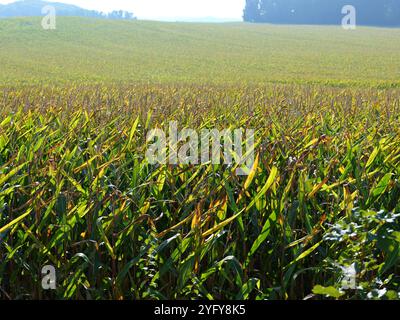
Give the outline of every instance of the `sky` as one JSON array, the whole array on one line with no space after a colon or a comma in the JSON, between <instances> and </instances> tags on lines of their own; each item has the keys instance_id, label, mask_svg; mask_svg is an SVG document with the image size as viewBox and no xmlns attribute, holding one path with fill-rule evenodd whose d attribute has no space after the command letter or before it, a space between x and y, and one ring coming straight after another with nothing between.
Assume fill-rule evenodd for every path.
<instances>
[{"instance_id":1,"label":"sky","mask_svg":"<svg viewBox=\"0 0 400 320\"><path fill-rule=\"evenodd\" d=\"M245 0L45 0L51 2L60 2L74 4L87 9L94 9L100 11L107 12L119 9L130 11L134 13L139 19L157 19L164 20L173 19L178 17L191 18L197 18L212 17L222 19L241 19L243 11ZM0 0L1 5L15 1L10 0Z\"/></svg>"}]
</instances>

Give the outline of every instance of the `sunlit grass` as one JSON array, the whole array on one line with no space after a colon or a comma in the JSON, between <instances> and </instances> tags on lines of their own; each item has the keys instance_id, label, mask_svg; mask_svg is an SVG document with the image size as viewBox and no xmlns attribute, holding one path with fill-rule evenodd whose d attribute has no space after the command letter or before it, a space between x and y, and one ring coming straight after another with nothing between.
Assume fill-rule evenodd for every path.
<instances>
[{"instance_id":1,"label":"sunlit grass","mask_svg":"<svg viewBox=\"0 0 400 320\"><path fill-rule=\"evenodd\" d=\"M130 83L211 84L273 83L324 84L340 86L379 87L384 88L399 87L400 51L400 30L360 27L349 32L338 26L280 26L238 23L218 24L167 23L146 21L116 21L76 18L57 17L57 30L42 30L40 18L0 19L0 84L19 85L66 83L74 82L95 83Z\"/></svg>"}]
</instances>

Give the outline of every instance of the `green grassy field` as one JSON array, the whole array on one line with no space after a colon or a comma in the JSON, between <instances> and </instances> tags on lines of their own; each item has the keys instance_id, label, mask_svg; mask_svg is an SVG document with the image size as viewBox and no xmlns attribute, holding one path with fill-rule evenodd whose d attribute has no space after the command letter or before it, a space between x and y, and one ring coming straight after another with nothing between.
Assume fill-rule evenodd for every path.
<instances>
[{"instance_id":1,"label":"green grassy field","mask_svg":"<svg viewBox=\"0 0 400 320\"><path fill-rule=\"evenodd\" d=\"M399 29L362 28L349 32L334 27L280 26L236 24L186 24L147 22L124 22L59 18L57 31L41 31L39 19L0 20L0 299L317 299L400 299L400 152ZM149 164L145 156L148 145L146 135L152 128L168 128L170 121L177 121L180 129L250 128L256 131L255 162L248 176L237 176L234 167L207 163L196 165ZM57 290L43 291L41 270L47 264L57 269Z\"/></svg>"},{"instance_id":2,"label":"green grassy field","mask_svg":"<svg viewBox=\"0 0 400 320\"><path fill-rule=\"evenodd\" d=\"M95 20L75 18L58 18L56 31L41 30L40 19L0 20L0 62L1 66L0 83L14 84L21 83L84 81L89 82L110 82L205 83L262 83L266 82L352 84L382 86L399 86L400 66L400 29L388 29L360 28L354 31L346 31L338 27L302 26L278 26L243 24L197 24L150 22L126 22Z\"/></svg>"}]
</instances>

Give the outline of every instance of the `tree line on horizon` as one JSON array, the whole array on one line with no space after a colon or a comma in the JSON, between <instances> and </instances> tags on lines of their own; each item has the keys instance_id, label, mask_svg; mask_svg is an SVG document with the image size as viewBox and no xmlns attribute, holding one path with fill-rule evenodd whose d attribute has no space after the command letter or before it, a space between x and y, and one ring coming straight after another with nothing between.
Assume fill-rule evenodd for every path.
<instances>
[{"instance_id":1,"label":"tree line on horizon","mask_svg":"<svg viewBox=\"0 0 400 320\"><path fill-rule=\"evenodd\" d=\"M283 24L340 24L344 15L342 12L342 8L347 5L351 5L355 7L356 13L357 24L361 25L382 26L400 26L400 0L246 0L243 18L246 22Z\"/></svg>"},{"instance_id":2,"label":"tree line on horizon","mask_svg":"<svg viewBox=\"0 0 400 320\"><path fill-rule=\"evenodd\" d=\"M108 19L125 20L136 19L134 13L122 10L117 10L107 13L94 10L90 10L74 5L62 3L62 0L58 3L57 0L44 1L38 0L26 0L22 1L17 1L4 5L0 4L0 18L18 17L27 16L39 16L43 15L42 10L44 6L49 5L53 6L56 10L58 16L74 16L95 18Z\"/></svg>"}]
</instances>

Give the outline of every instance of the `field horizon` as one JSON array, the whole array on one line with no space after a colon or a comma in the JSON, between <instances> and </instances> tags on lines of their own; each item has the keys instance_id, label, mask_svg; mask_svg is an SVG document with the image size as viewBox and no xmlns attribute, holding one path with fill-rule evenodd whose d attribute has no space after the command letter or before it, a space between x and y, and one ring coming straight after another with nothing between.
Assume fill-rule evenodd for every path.
<instances>
[{"instance_id":1,"label":"field horizon","mask_svg":"<svg viewBox=\"0 0 400 320\"><path fill-rule=\"evenodd\" d=\"M296 26L237 23L212 24L202 23L139 21L115 21L90 18L58 17L56 30L42 30L39 18L0 19L1 66L0 85L66 84L71 82L96 83L119 83L222 84L243 84L258 85L266 83L277 83L388 88L399 87L400 49L400 29L360 27L355 30L344 30L339 26Z\"/></svg>"}]
</instances>

